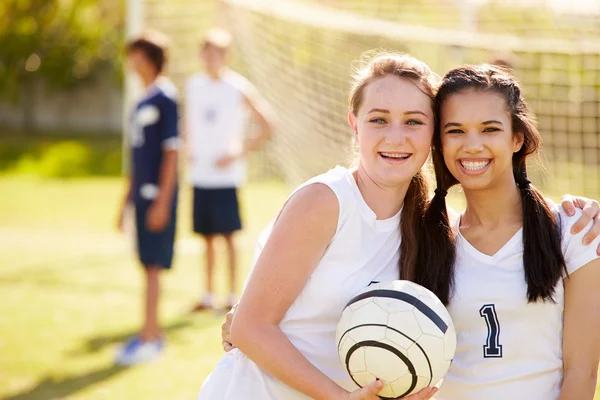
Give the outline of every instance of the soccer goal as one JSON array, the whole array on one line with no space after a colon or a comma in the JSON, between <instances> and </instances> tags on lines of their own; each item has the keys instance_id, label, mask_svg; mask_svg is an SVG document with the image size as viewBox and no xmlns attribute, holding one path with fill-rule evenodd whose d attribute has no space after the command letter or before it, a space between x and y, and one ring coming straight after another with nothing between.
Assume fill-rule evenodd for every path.
<instances>
[{"instance_id":1,"label":"soccer goal","mask_svg":"<svg viewBox=\"0 0 600 400\"><path fill-rule=\"evenodd\" d=\"M142 25L164 30L173 40L170 71L177 84L181 85L186 75L195 68L196 59L195 46L203 30L212 25L224 26L232 31L236 39L239 69L252 81L277 111L277 131L268 150L276 169L289 183L296 184L337 164L347 164L352 160L350 131L346 121L348 84L353 64L366 50L377 48L406 52L425 61L440 75L456 65L503 60L513 65L515 74L524 85L526 98L536 114L543 137L547 172L543 174L536 167L531 173L534 182L553 195L568 192L597 197L600 193L600 41L598 5L596 0L574 1L568 9L559 6L565 2L541 1L456 1L424 0L406 2L394 0L276 0L185 0L171 1L149 0L128 0L141 3L144 9Z\"/></svg>"}]
</instances>

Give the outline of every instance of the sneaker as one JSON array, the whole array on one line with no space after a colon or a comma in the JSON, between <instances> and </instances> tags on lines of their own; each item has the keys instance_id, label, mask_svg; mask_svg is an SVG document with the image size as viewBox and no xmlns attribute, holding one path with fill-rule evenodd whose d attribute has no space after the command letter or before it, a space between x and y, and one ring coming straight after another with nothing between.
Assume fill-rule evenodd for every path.
<instances>
[{"instance_id":1,"label":"sneaker","mask_svg":"<svg viewBox=\"0 0 600 400\"><path fill-rule=\"evenodd\" d=\"M194 306L191 311L192 313L196 312L200 312L210 310L214 310L216 309L213 302L213 297L212 293L206 293L200 301L196 304Z\"/></svg>"},{"instance_id":2,"label":"sneaker","mask_svg":"<svg viewBox=\"0 0 600 400\"><path fill-rule=\"evenodd\" d=\"M151 341L142 341L137 337L133 337L120 349L115 362L120 365L133 365L148 362L158 357L164 348L164 341L162 338Z\"/></svg>"},{"instance_id":3,"label":"sneaker","mask_svg":"<svg viewBox=\"0 0 600 400\"><path fill-rule=\"evenodd\" d=\"M211 310L215 310L215 305L214 301L213 294L209 292L206 292L200 299L192 308L191 312L197 312Z\"/></svg>"}]
</instances>

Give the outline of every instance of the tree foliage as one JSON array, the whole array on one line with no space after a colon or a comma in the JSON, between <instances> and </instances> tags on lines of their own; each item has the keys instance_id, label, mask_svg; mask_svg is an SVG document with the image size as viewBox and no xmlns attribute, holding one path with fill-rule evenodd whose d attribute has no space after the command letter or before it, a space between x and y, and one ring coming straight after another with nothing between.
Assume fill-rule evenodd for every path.
<instances>
[{"instance_id":1,"label":"tree foliage","mask_svg":"<svg viewBox=\"0 0 600 400\"><path fill-rule=\"evenodd\" d=\"M102 68L111 67L115 72L120 71L120 54L118 50L121 44L124 18L123 0L1 0L0 5L0 88L0 97L16 103L29 82L43 80L47 89L58 90L71 88L94 76Z\"/></svg>"}]
</instances>

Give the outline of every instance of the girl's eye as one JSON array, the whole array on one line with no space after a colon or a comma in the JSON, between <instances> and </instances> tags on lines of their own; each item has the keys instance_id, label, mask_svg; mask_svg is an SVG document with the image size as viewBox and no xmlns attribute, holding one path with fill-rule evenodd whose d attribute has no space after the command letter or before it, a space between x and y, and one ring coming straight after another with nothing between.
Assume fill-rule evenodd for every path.
<instances>
[{"instance_id":1,"label":"girl's eye","mask_svg":"<svg viewBox=\"0 0 600 400\"><path fill-rule=\"evenodd\" d=\"M411 119L406 122L407 125L423 125L423 122L418 120Z\"/></svg>"},{"instance_id":2,"label":"girl's eye","mask_svg":"<svg viewBox=\"0 0 600 400\"><path fill-rule=\"evenodd\" d=\"M382 124L386 123L385 119L381 118L374 118L369 121L369 122L377 124Z\"/></svg>"},{"instance_id":3,"label":"girl's eye","mask_svg":"<svg viewBox=\"0 0 600 400\"><path fill-rule=\"evenodd\" d=\"M459 129L452 129L454 130L450 130L445 133L449 134L459 134L463 133L463 131Z\"/></svg>"},{"instance_id":4,"label":"girl's eye","mask_svg":"<svg viewBox=\"0 0 600 400\"><path fill-rule=\"evenodd\" d=\"M493 132L500 131L500 129L496 127L488 127L486 128L485 128L483 132Z\"/></svg>"}]
</instances>

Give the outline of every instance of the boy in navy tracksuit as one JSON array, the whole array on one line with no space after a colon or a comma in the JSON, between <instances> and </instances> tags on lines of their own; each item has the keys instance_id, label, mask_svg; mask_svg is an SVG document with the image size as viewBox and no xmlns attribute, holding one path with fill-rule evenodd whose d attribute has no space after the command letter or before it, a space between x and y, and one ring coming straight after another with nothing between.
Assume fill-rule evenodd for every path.
<instances>
[{"instance_id":1,"label":"boy in navy tracksuit","mask_svg":"<svg viewBox=\"0 0 600 400\"><path fill-rule=\"evenodd\" d=\"M177 187L178 113L176 99L177 91L172 83L161 75L166 61L166 38L156 31L145 35L129 43L126 48L128 66L141 78L145 88L144 96L137 104L131 115L129 136L132 153L132 168L128 193L122 207L120 220L121 224L123 211L128 203L134 204L139 259L144 268L146 290L144 323L141 331L122 347L117 357L117 364L132 364L148 361L159 355L165 345L158 322L159 276L161 271L170 268L172 262L176 223Z\"/></svg>"}]
</instances>

